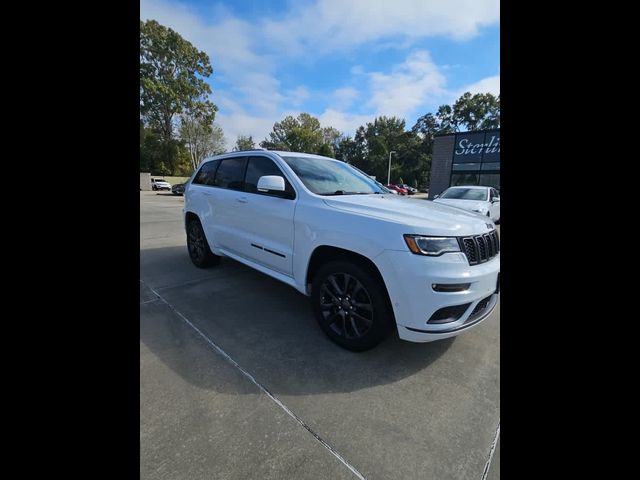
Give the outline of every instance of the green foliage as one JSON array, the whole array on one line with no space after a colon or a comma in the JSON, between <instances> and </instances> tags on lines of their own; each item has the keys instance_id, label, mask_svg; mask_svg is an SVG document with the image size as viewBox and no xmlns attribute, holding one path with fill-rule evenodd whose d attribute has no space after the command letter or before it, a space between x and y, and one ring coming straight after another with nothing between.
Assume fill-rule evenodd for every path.
<instances>
[{"instance_id":1,"label":"green foliage","mask_svg":"<svg viewBox=\"0 0 640 480\"><path fill-rule=\"evenodd\" d=\"M151 129L147 129L141 123L140 136L140 172L151 172L155 174L166 175L174 174L179 175L190 175L193 170L188 151L180 141L174 139L164 140L159 133Z\"/></svg>"},{"instance_id":2,"label":"green foliage","mask_svg":"<svg viewBox=\"0 0 640 480\"><path fill-rule=\"evenodd\" d=\"M188 115L182 115L181 124L179 134L182 141L189 154L189 157L192 168L195 169L206 157L223 153L226 151L226 141L221 127L215 123L211 124L203 123L203 117L195 117Z\"/></svg>"},{"instance_id":3,"label":"green foliage","mask_svg":"<svg viewBox=\"0 0 640 480\"><path fill-rule=\"evenodd\" d=\"M140 22L140 165L141 171L151 171L157 174L190 174L197 162L220 134L212 125L218 108L209 100L211 90L205 79L213 73L208 57L170 28L164 27L154 20ZM174 134L177 118L181 119L178 139Z\"/></svg>"},{"instance_id":4,"label":"green foliage","mask_svg":"<svg viewBox=\"0 0 640 480\"><path fill-rule=\"evenodd\" d=\"M496 128L500 127L500 99L489 93L472 95L467 91L457 100L453 106L453 115L457 124L465 126L468 131Z\"/></svg>"},{"instance_id":5,"label":"green foliage","mask_svg":"<svg viewBox=\"0 0 640 480\"><path fill-rule=\"evenodd\" d=\"M319 148L317 152L318 155L327 156L325 157L335 158L335 154L333 149L330 145L326 143L322 143Z\"/></svg>"},{"instance_id":6,"label":"green foliage","mask_svg":"<svg viewBox=\"0 0 640 480\"><path fill-rule=\"evenodd\" d=\"M365 126L359 127L353 140L349 137L344 138L340 144L340 155L348 157L349 162L386 184L387 179L390 152L395 151L391 158L391 183L404 183L403 179L407 178L409 182L415 181L424 176L424 169L430 165L427 161L426 155L421 152L421 141L417 134L410 131L405 131L405 121L396 117L387 117L383 116L376 118Z\"/></svg>"},{"instance_id":7,"label":"green foliage","mask_svg":"<svg viewBox=\"0 0 640 480\"><path fill-rule=\"evenodd\" d=\"M186 111L197 117L201 117L204 124L213 122L217 107L207 99L212 91L204 79L213 73L207 54L198 50L175 31L161 25L155 19L140 23L140 113L148 125L158 131L165 140L172 138L174 117Z\"/></svg>"},{"instance_id":8,"label":"green foliage","mask_svg":"<svg viewBox=\"0 0 640 480\"><path fill-rule=\"evenodd\" d=\"M274 150L293 151L298 152L318 154L325 143L324 138L325 133L321 127L319 120L307 113L300 113L298 117L288 116L280 122L276 122L273 127L273 131L269 134L269 138L264 140L259 144L264 148Z\"/></svg>"},{"instance_id":9,"label":"green foliage","mask_svg":"<svg viewBox=\"0 0 640 480\"><path fill-rule=\"evenodd\" d=\"M255 144L252 136L238 135L235 146L233 150L238 151L251 150L255 149Z\"/></svg>"}]
</instances>

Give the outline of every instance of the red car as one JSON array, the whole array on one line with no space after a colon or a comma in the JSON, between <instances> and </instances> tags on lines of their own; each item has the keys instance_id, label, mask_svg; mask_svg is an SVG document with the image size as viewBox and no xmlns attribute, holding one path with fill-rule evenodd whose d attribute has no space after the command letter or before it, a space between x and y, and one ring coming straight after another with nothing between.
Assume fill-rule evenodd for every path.
<instances>
[{"instance_id":1,"label":"red car","mask_svg":"<svg viewBox=\"0 0 640 480\"><path fill-rule=\"evenodd\" d=\"M388 184L384 186L391 190L395 191L400 195L407 195L408 193L408 191L406 189L393 184Z\"/></svg>"}]
</instances>

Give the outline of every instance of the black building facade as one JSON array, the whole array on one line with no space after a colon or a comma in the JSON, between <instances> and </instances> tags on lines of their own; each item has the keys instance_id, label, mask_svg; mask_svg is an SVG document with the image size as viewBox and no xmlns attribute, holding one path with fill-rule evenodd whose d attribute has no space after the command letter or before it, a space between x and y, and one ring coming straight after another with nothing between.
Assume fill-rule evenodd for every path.
<instances>
[{"instance_id":1,"label":"black building facade","mask_svg":"<svg viewBox=\"0 0 640 480\"><path fill-rule=\"evenodd\" d=\"M450 186L463 185L477 185L490 186L500 190L500 129L447 134L435 137L433 149L429 193L430 198L441 193Z\"/></svg>"}]
</instances>

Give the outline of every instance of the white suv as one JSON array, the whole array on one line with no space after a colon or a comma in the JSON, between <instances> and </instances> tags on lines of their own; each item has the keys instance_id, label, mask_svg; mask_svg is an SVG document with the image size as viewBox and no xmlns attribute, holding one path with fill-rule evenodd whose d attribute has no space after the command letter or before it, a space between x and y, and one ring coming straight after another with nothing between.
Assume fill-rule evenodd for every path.
<instances>
[{"instance_id":1,"label":"white suv","mask_svg":"<svg viewBox=\"0 0 640 480\"><path fill-rule=\"evenodd\" d=\"M156 179L152 178L151 180L152 186L152 190L156 191L159 190L166 190L171 191L172 187L171 184L163 179Z\"/></svg>"},{"instance_id":2,"label":"white suv","mask_svg":"<svg viewBox=\"0 0 640 480\"><path fill-rule=\"evenodd\" d=\"M292 152L244 151L225 154L205 160L186 185L184 214L188 251L194 264L201 269L216 264L222 256L227 256L286 283L311 298L313 311L323 331L335 342L348 349L358 351L372 348L395 328L402 340L426 342L454 336L475 326L489 315L496 305L499 290L500 250L498 235L492 221L477 214L438 204L391 195L373 180L344 162L320 156Z\"/></svg>"}]
</instances>

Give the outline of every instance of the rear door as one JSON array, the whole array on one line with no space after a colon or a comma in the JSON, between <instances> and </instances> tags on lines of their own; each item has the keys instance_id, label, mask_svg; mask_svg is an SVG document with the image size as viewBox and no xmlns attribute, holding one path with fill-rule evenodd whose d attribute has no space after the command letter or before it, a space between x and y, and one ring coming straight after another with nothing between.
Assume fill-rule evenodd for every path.
<instances>
[{"instance_id":1,"label":"rear door","mask_svg":"<svg viewBox=\"0 0 640 480\"><path fill-rule=\"evenodd\" d=\"M211 189L212 215L211 229L217 245L234 253L240 253L239 247L242 243L244 232L244 225L238 218L238 210L244 200L244 179L247 157L233 157L220 160Z\"/></svg>"},{"instance_id":2,"label":"rear door","mask_svg":"<svg viewBox=\"0 0 640 480\"><path fill-rule=\"evenodd\" d=\"M239 254L250 260L287 275L292 275L292 263L294 232L294 214L296 202L296 193L287 177L271 158L264 156L249 156L244 181L244 193L236 193L238 201L234 210L234 220L237 230L242 232L238 242L235 247ZM267 175L276 175L285 178L285 192L261 192L257 190L258 178Z\"/></svg>"},{"instance_id":3,"label":"rear door","mask_svg":"<svg viewBox=\"0 0 640 480\"><path fill-rule=\"evenodd\" d=\"M210 161L204 163L189 185L189 190L185 205L190 210L196 212L200 219L208 241L211 247L216 247L218 245L214 236L213 226L219 209L215 199L216 188L213 188L216 170L220 161Z\"/></svg>"}]
</instances>

